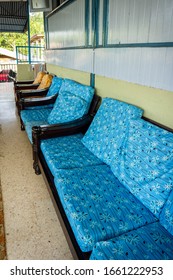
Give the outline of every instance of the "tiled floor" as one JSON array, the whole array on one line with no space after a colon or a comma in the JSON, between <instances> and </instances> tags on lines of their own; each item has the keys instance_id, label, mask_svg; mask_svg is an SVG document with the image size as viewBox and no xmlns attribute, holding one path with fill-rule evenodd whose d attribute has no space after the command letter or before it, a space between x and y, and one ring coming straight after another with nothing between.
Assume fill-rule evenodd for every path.
<instances>
[{"instance_id":1,"label":"tiled floor","mask_svg":"<svg viewBox=\"0 0 173 280\"><path fill-rule=\"evenodd\" d=\"M31 146L25 132L20 130L20 123L16 111L14 100L13 87L13 83L0 84L0 122L1 126L0 135L0 164L2 191L3 196L7 250L7 258L11 260L30 260L49 260L53 259L62 260L68 260L73 259L64 236L44 181L41 174L40 176L35 175L32 165L32 153Z\"/></svg>"}]
</instances>

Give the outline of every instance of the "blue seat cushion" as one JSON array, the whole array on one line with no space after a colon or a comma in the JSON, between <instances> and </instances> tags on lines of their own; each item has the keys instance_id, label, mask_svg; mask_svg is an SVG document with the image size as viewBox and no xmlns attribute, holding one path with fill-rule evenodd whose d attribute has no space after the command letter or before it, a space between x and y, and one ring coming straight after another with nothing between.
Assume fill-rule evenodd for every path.
<instances>
[{"instance_id":1,"label":"blue seat cushion","mask_svg":"<svg viewBox=\"0 0 173 280\"><path fill-rule=\"evenodd\" d=\"M45 125L47 124L45 120L45 122L41 121L30 121L32 122L27 122L25 126L25 130L29 139L29 140L31 143L31 144L33 143L32 138L32 127L35 126Z\"/></svg>"},{"instance_id":2,"label":"blue seat cushion","mask_svg":"<svg viewBox=\"0 0 173 280\"><path fill-rule=\"evenodd\" d=\"M52 80L51 86L50 86L46 96L52 96L58 93L59 93L59 91L63 82L63 78L62 78L55 76L54 76Z\"/></svg>"},{"instance_id":3,"label":"blue seat cushion","mask_svg":"<svg viewBox=\"0 0 173 280\"><path fill-rule=\"evenodd\" d=\"M160 222L173 236L173 189L170 193L170 194L166 202L165 203L163 208L160 214Z\"/></svg>"},{"instance_id":4,"label":"blue seat cushion","mask_svg":"<svg viewBox=\"0 0 173 280\"><path fill-rule=\"evenodd\" d=\"M35 109L31 110L22 110L21 113L21 118L25 126L28 122L31 123L29 122L39 121L43 121L43 123L47 122L47 119L51 111L51 108L47 109L41 109L37 110L39 109L33 110Z\"/></svg>"},{"instance_id":5,"label":"blue seat cushion","mask_svg":"<svg viewBox=\"0 0 173 280\"><path fill-rule=\"evenodd\" d=\"M111 168L113 172L124 185L154 213L158 217L161 210L173 186L173 134L141 119L136 120L131 120L129 124L129 128L124 141L120 149L120 152L118 158L113 159L111 163Z\"/></svg>"},{"instance_id":6,"label":"blue seat cushion","mask_svg":"<svg viewBox=\"0 0 173 280\"><path fill-rule=\"evenodd\" d=\"M62 123L72 121L81 117L88 112L90 105L94 95L94 88L91 87L86 85L80 84L72 80L66 79L65 78L60 89L58 97L55 102L54 107L48 118L48 122L49 124Z\"/></svg>"},{"instance_id":7,"label":"blue seat cushion","mask_svg":"<svg viewBox=\"0 0 173 280\"><path fill-rule=\"evenodd\" d=\"M42 109L38 110L32 109L34 110L22 110L21 113L21 118L25 126L25 130L29 139L29 140L32 144L32 127L35 126L45 125L49 123L47 123L47 118L50 113L51 109Z\"/></svg>"},{"instance_id":8,"label":"blue seat cushion","mask_svg":"<svg viewBox=\"0 0 173 280\"><path fill-rule=\"evenodd\" d=\"M95 245L89 260L173 260L173 236L168 233L161 225L158 221L154 223L150 224L124 234L120 235L120 236L107 241L99 242Z\"/></svg>"},{"instance_id":9,"label":"blue seat cushion","mask_svg":"<svg viewBox=\"0 0 173 280\"><path fill-rule=\"evenodd\" d=\"M118 150L124 138L126 130L127 129L129 120L139 118L142 116L143 111L135 106L110 98L104 98L100 107L90 126L82 140L83 144L92 152L104 162L109 165L113 156L116 159Z\"/></svg>"},{"instance_id":10,"label":"blue seat cushion","mask_svg":"<svg viewBox=\"0 0 173 280\"><path fill-rule=\"evenodd\" d=\"M55 176L58 169L69 169L86 166L94 165L103 164L101 160L99 159L94 155L82 144L81 139L83 136L83 134L77 134L73 135L43 140L41 142L41 149L45 159L54 177Z\"/></svg>"},{"instance_id":11,"label":"blue seat cushion","mask_svg":"<svg viewBox=\"0 0 173 280\"><path fill-rule=\"evenodd\" d=\"M47 105L36 106L30 107L26 107L25 110L34 110L47 109L53 109L54 104L49 104Z\"/></svg>"},{"instance_id":12,"label":"blue seat cushion","mask_svg":"<svg viewBox=\"0 0 173 280\"><path fill-rule=\"evenodd\" d=\"M91 251L96 242L106 240L142 226L149 223L156 221L156 219L152 213L140 202L125 188L120 183L113 174L108 165L99 165L97 166L93 166L82 168L66 170L59 170L56 174L55 180L55 185L65 211L77 241L82 251L86 252Z\"/></svg>"}]
</instances>

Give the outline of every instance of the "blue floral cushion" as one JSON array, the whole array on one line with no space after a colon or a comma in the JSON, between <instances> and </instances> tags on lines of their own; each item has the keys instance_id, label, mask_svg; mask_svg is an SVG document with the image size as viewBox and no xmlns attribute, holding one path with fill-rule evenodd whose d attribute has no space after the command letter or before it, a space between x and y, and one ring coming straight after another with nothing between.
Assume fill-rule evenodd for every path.
<instances>
[{"instance_id":1,"label":"blue floral cushion","mask_svg":"<svg viewBox=\"0 0 173 280\"><path fill-rule=\"evenodd\" d=\"M173 235L173 190L172 190L162 210L160 214L160 221L163 226ZM173 173L173 170L172 171Z\"/></svg>"},{"instance_id":2,"label":"blue floral cushion","mask_svg":"<svg viewBox=\"0 0 173 280\"><path fill-rule=\"evenodd\" d=\"M173 167L173 134L143 120L131 120L130 122L129 129L126 135L126 137L121 147L118 158L113 159L111 163L111 168L113 172L121 182L124 185L158 217L161 209L169 195L170 191L173 187L173 175L172 171Z\"/></svg>"},{"instance_id":3,"label":"blue floral cushion","mask_svg":"<svg viewBox=\"0 0 173 280\"><path fill-rule=\"evenodd\" d=\"M25 126L26 124L26 123L30 122L39 121L43 121L43 123L47 122L47 119L51 111L51 108L47 108L49 109L32 110L22 110L21 113L21 118Z\"/></svg>"},{"instance_id":4,"label":"blue floral cushion","mask_svg":"<svg viewBox=\"0 0 173 280\"><path fill-rule=\"evenodd\" d=\"M52 80L51 86L49 88L48 92L46 96L52 96L58 93L59 93L59 91L61 87L63 80L64 79L56 76L54 76Z\"/></svg>"},{"instance_id":5,"label":"blue floral cushion","mask_svg":"<svg viewBox=\"0 0 173 280\"><path fill-rule=\"evenodd\" d=\"M30 121L32 122L27 122L25 126L25 130L29 139L29 140L32 144L33 141L32 140L32 127L35 126L45 125L48 124L46 121Z\"/></svg>"},{"instance_id":6,"label":"blue floral cushion","mask_svg":"<svg viewBox=\"0 0 173 280\"><path fill-rule=\"evenodd\" d=\"M106 240L142 226L149 223L156 221L156 219L150 211L140 202L125 188L120 183L113 174L108 165L100 165L96 166L92 166L83 168L64 170L60 170L56 173L55 182L56 188L71 226L77 241L82 251L86 252L91 250L96 243L96 242Z\"/></svg>"},{"instance_id":7,"label":"blue floral cushion","mask_svg":"<svg viewBox=\"0 0 173 280\"><path fill-rule=\"evenodd\" d=\"M81 139L83 136L83 134L76 134L74 135L66 136L43 140L41 142L41 149L45 159L54 177L55 175L56 177L56 172L60 169L68 169L86 166L103 164L101 160L99 159L92 153L82 144Z\"/></svg>"},{"instance_id":8,"label":"blue floral cushion","mask_svg":"<svg viewBox=\"0 0 173 280\"><path fill-rule=\"evenodd\" d=\"M34 110L47 109L53 109L54 104L48 104L48 105L34 106L30 107L26 107L25 110Z\"/></svg>"},{"instance_id":9,"label":"blue floral cushion","mask_svg":"<svg viewBox=\"0 0 173 280\"><path fill-rule=\"evenodd\" d=\"M155 223L147 225L138 229L124 234L120 236L107 241L99 242L95 245L89 260L173 260L173 237L161 226L159 222L155 222Z\"/></svg>"},{"instance_id":10,"label":"blue floral cushion","mask_svg":"<svg viewBox=\"0 0 173 280\"><path fill-rule=\"evenodd\" d=\"M59 95L56 101L53 109L51 113L48 118L48 123L52 124L57 123L61 123L65 122L72 121L81 117L88 112L94 93L94 88L81 84L78 83L72 80L66 79L65 79L63 83L59 92Z\"/></svg>"},{"instance_id":11,"label":"blue floral cushion","mask_svg":"<svg viewBox=\"0 0 173 280\"><path fill-rule=\"evenodd\" d=\"M114 99L108 98L104 98L102 103L93 121L85 135L82 141L85 146L98 157L103 161L109 165L112 157L117 157L117 152L124 138L126 130L128 126L129 119L141 118L143 112L141 109L129 104Z\"/></svg>"}]
</instances>

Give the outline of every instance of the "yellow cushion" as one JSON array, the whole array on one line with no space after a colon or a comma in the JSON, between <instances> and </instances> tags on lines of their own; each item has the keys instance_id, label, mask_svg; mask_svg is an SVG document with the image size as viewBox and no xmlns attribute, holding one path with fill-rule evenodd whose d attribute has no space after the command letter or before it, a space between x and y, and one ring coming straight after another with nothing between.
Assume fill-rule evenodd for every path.
<instances>
[{"instance_id":1,"label":"yellow cushion","mask_svg":"<svg viewBox=\"0 0 173 280\"><path fill-rule=\"evenodd\" d=\"M39 71L41 72L38 72L36 77L33 83L34 84L38 84L39 83L40 84L44 75L47 73L43 72Z\"/></svg>"},{"instance_id":2,"label":"yellow cushion","mask_svg":"<svg viewBox=\"0 0 173 280\"><path fill-rule=\"evenodd\" d=\"M53 77L51 76L53 75L47 74L45 75L44 76L40 84L37 89L43 89L49 87L50 87L52 80Z\"/></svg>"}]
</instances>

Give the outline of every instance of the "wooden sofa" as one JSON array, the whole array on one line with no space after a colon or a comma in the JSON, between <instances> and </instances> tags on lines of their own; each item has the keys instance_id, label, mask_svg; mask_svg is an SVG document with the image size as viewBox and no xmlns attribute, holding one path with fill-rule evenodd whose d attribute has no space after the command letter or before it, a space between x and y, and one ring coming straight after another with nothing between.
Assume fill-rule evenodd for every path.
<instances>
[{"instance_id":1,"label":"wooden sofa","mask_svg":"<svg viewBox=\"0 0 173 280\"><path fill-rule=\"evenodd\" d=\"M36 174L42 173L72 253L75 259L109 259L109 251L104 253L104 244L113 245L113 252L118 252L119 240L123 240L130 234L144 234L148 235L150 229L157 231L165 240L164 244L158 244L156 239L149 242L148 246L154 246L154 253L143 254L141 250L146 250L145 241L139 248L132 245L132 251L136 250L141 259L173 259L173 227L170 214L164 221L164 214L172 197L173 181L173 137L171 129L161 128L155 123L143 117L141 109L129 104L108 98L105 98L96 115L90 111L88 115L74 121L64 124L34 126L32 130L33 138L33 156L34 162L33 166ZM126 251L122 253L122 259L135 259L135 255ZM120 259L119 255L110 253L110 259ZM154 177L149 178L147 173ZM173 215L173 207L170 211ZM143 156L148 153L147 158ZM132 146L132 150L127 149Z\"/></svg>"}]
</instances>

